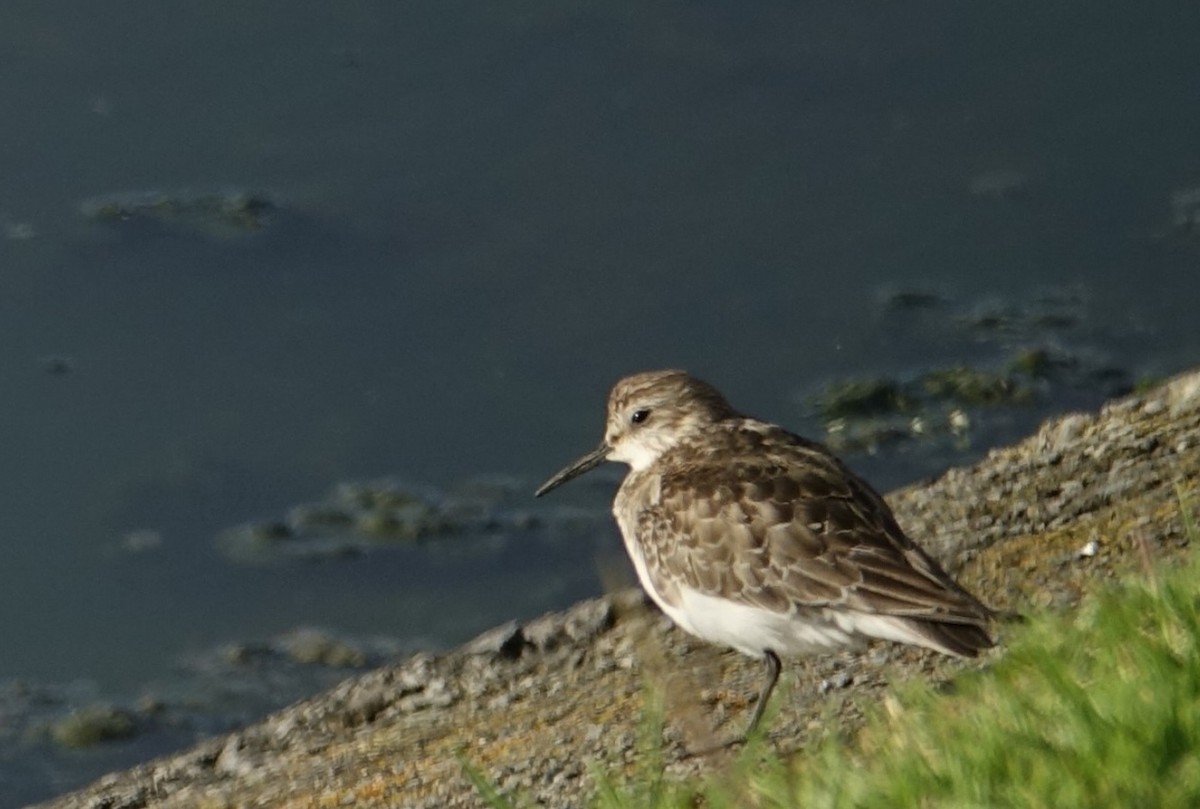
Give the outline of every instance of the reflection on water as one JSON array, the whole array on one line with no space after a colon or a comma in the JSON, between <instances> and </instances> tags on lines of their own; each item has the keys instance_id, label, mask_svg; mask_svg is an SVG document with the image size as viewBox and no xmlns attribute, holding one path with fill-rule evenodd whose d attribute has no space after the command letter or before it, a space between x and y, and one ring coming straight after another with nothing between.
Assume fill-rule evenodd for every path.
<instances>
[{"instance_id":1,"label":"reflection on water","mask_svg":"<svg viewBox=\"0 0 1200 809\"><path fill-rule=\"evenodd\" d=\"M279 636L301 626L394 639L400 648L450 645L503 620L561 606L601 588L601 568L621 552L603 512L613 477L563 499L595 517L595 530L552 539L525 525L435 554L431 544L402 544L350 558L243 566L223 556L215 537L234 526L270 522L343 482L395 478L441 493L486 474L531 486L596 441L610 383L631 371L676 365L713 380L742 409L820 437L827 427L813 400L851 379L914 396L913 384L980 385L1025 356L1028 399L1010 406L930 400L882 427L907 437L846 444L852 463L884 488L930 474L1024 433L1047 412L1095 405L1104 395L1194 363L1197 238L1196 17L1189 2L1153 14L1072 4L997 7L933 2L869 8L835 2L739 4L549 3L522 6L299 2L277 7L98 9L77 0L0 8L0 105L6 112L0 201L0 616L0 681L66 691L61 704L109 700L128 706L199 650ZM31 800L157 748L136 739L102 748L81 770L18 740L0 739L0 792ZM929 439L943 419L949 440Z\"/></svg>"}]
</instances>

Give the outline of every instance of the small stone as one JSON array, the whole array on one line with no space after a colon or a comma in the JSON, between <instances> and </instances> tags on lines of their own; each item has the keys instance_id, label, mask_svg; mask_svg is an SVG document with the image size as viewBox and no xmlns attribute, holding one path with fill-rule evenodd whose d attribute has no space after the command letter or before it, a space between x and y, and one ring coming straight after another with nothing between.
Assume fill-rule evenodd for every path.
<instances>
[{"instance_id":1,"label":"small stone","mask_svg":"<svg viewBox=\"0 0 1200 809\"><path fill-rule=\"evenodd\" d=\"M845 688L854 682L853 677L850 673L842 671L837 673L830 677L822 679L818 687L818 693L825 694L832 690Z\"/></svg>"},{"instance_id":2,"label":"small stone","mask_svg":"<svg viewBox=\"0 0 1200 809\"><path fill-rule=\"evenodd\" d=\"M515 620L511 620L506 623L484 632L466 644L463 649L467 654L478 655L493 655L506 659L517 659L527 644L526 638L519 624Z\"/></svg>"},{"instance_id":3,"label":"small stone","mask_svg":"<svg viewBox=\"0 0 1200 809\"><path fill-rule=\"evenodd\" d=\"M253 763L242 755L242 746L243 740L241 734L233 734L228 739L214 763L213 767L216 772L233 776L244 776L253 772L255 768Z\"/></svg>"}]
</instances>

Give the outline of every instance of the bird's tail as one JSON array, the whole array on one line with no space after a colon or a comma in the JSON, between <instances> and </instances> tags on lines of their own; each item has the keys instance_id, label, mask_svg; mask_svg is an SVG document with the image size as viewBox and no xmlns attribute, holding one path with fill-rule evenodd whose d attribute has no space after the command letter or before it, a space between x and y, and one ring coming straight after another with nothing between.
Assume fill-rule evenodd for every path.
<instances>
[{"instance_id":1,"label":"bird's tail","mask_svg":"<svg viewBox=\"0 0 1200 809\"><path fill-rule=\"evenodd\" d=\"M914 633L913 642L951 656L966 657L975 657L981 652L995 645L993 640L981 626L968 623L955 623L911 618L901 619Z\"/></svg>"},{"instance_id":2,"label":"bird's tail","mask_svg":"<svg viewBox=\"0 0 1200 809\"><path fill-rule=\"evenodd\" d=\"M995 645L981 624L904 616L859 613L843 618L843 626L856 634L929 648L944 654L960 657L975 657L982 651Z\"/></svg>"}]
</instances>

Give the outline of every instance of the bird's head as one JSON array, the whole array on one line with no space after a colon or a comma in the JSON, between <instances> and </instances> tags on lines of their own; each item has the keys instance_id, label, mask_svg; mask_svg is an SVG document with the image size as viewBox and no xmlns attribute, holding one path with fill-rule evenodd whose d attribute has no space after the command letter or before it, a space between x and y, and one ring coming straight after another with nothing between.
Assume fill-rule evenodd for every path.
<instances>
[{"instance_id":1,"label":"bird's head","mask_svg":"<svg viewBox=\"0 0 1200 809\"><path fill-rule=\"evenodd\" d=\"M599 447L560 471L538 489L537 497L607 461L625 462L634 470L645 469L682 441L700 433L716 422L738 415L721 394L710 385L680 370L643 372L616 382L609 396L604 440Z\"/></svg>"}]
</instances>

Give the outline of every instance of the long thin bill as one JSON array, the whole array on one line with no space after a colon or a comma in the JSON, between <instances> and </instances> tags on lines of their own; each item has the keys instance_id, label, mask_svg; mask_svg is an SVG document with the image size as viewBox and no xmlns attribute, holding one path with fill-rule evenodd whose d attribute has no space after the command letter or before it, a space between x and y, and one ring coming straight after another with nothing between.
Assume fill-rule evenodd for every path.
<instances>
[{"instance_id":1,"label":"long thin bill","mask_svg":"<svg viewBox=\"0 0 1200 809\"><path fill-rule=\"evenodd\" d=\"M587 472L605 462L611 449L607 444L602 442L600 446L595 450L582 457L557 473L543 484L535 493L535 497L540 497L561 485Z\"/></svg>"}]
</instances>

